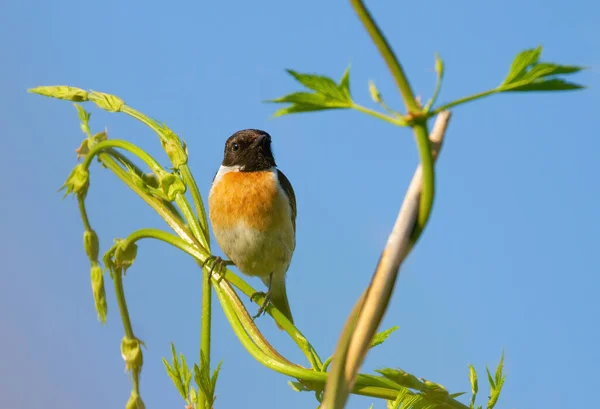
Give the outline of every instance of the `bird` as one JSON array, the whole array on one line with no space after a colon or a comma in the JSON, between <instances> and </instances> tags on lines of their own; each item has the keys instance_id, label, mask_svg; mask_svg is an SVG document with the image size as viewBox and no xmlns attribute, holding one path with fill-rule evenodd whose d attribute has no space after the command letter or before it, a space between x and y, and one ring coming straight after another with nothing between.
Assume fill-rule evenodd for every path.
<instances>
[{"instance_id":1,"label":"bird","mask_svg":"<svg viewBox=\"0 0 600 409\"><path fill-rule=\"evenodd\" d=\"M222 162L213 180L209 194L209 217L217 243L229 261L223 261L227 264L234 264L245 275L259 277L268 288L263 302L254 318L260 316L271 302L290 322L294 323L286 288L286 274L289 268L296 245L296 217L297 213L295 192L290 182L283 172L277 167L271 147L271 137L267 132L257 129L244 129L234 133L226 140ZM278 329L283 329L278 322Z\"/></svg>"}]
</instances>

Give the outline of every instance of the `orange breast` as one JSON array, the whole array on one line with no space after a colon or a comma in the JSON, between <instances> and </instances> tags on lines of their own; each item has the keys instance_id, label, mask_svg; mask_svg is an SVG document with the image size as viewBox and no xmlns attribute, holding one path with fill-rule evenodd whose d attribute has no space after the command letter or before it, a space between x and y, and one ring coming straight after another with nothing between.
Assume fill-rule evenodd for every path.
<instances>
[{"instance_id":1,"label":"orange breast","mask_svg":"<svg viewBox=\"0 0 600 409\"><path fill-rule=\"evenodd\" d=\"M260 172L226 172L212 187L209 198L210 218L214 227L220 229L227 229L235 226L242 222L248 226L259 231L267 231L282 225L289 217L288 204L285 197L278 188L275 174L269 170Z\"/></svg>"}]
</instances>

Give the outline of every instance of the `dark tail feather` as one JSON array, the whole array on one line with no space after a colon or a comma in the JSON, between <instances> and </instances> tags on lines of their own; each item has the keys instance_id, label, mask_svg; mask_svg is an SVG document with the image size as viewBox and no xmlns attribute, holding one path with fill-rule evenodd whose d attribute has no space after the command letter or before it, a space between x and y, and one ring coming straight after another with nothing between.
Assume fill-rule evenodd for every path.
<instances>
[{"instance_id":1,"label":"dark tail feather","mask_svg":"<svg viewBox=\"0 0 600 409\"><path fill-rule=\"evenodd\" d=\"M271 301L274 306L281 312L286 316L291 323L294 323L292 313L290 308L288 299L286 289L285 277L279 277L273 276L271 286ZM267 278L264 283L268 285L269 279ZM277 323L276 323L279 329L284 329Z\"/></svg>"}]
</instances>

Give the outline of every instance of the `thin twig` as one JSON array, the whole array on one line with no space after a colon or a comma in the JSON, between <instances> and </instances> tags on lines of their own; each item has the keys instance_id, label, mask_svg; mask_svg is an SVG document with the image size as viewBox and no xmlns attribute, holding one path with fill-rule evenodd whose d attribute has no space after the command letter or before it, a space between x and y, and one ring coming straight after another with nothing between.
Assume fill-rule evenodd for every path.
<instances>
[{"instance_id":1,"label":"thin twig","mask_svg":"<svg viewBox=\"0 0 600 409\"><path fill-rule=\"evenodd\" d=\"M356 375L370 347L371 342L382 319L392 294L400 266L408 254L413 244L411 237L418 216L419 200L422 184L422 169L419 165L410 184L396 221L385 248L382 253L372 280L366 291L366 296L361 296L359 303L364 303L353 331L347 351L340 351L336 350L336 354L346 355L347 359L334 359L332 366L332 375L344 373L344 382L337 382L337 389L334 383L327 383L325 392L324 409L337 409L343 407L356 379ZM430 135L433 159L437 158L450 117L450 111L444 111L438 115L434 128ZM355 320L354 314L350 315L348 322Z\"/></svg>"}]
</instances>

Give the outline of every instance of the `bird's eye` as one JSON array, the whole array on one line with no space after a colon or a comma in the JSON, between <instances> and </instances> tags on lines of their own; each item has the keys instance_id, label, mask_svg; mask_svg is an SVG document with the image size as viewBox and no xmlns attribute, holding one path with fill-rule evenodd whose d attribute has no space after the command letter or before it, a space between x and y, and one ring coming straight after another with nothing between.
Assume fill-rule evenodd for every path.
<instances>
[{"instance_id":1,"label":"bird's eye","mask_svg":"<svg viewBox=\"0 0 600 409\"><path fill-rule=\"evenodd\" d=\"M232 144L232 150L234 151L238 151L240 147L241 146L237 143L233 143L235 144Z\"/></svg>"}]
</instances>

